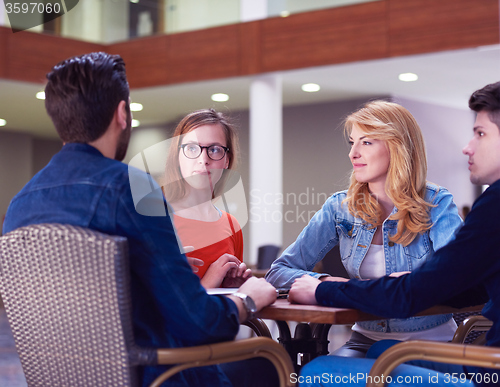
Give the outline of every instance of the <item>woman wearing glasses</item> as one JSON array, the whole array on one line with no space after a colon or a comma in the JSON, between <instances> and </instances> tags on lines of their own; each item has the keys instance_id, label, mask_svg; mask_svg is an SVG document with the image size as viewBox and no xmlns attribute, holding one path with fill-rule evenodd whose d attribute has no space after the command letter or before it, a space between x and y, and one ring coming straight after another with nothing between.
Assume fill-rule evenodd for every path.
<instances>
[{"instance_id":1,"label":"woman wearing glasses","mask_svg":"<svg viewBox=\"0 0 500 387\"><path fill-rule=\"evenodd\" d=\"M455 231L462 223L451 194L447 190L426 181L427 167L423 135L417 123L408 110L398 104L381 101L374 101L348 116L344 127L351 147L349 154L353 167L349 189L331 196L298 237L273 264L265 279L277 287L291 287L295 280L303 276L297 283L308 281L317 285L318 281L343 280L311 271L334 245L339 245L342 262L351 278L372 279L391 274L398 275L420 266L424 261L432 259L433 253L453 238ZM371 344L381 339L394 339L399 340L422 339L444 341L451 340L456 329L456 325L449 314L405 319L393 319L355 323L350 340L333 354L339 356L364 357ZM290 299L298 293L291 292ZM306 304L305 300L295 299Z\"/></svg>"},{"instance_id":2,"label":"woman wearing glasses","mask_svg":"<svg viewBox=\"0 0 500 387\"><path fill-rule=\"evenodd\" d=\"M240 226L234 217L214 206L213 201L223 193L226 171L232 169L236 164L239 151L237 135L232 125L223 114L211 109L192 112L182 119L174 131L166 166L166 183L163 188L165 196L173 210L172 219L177 231L177 235L195 272L201 279L201 283L205 288L224 287L239 287L252 273L243 262L243 240Z\"/></svg>"}]
</instances>

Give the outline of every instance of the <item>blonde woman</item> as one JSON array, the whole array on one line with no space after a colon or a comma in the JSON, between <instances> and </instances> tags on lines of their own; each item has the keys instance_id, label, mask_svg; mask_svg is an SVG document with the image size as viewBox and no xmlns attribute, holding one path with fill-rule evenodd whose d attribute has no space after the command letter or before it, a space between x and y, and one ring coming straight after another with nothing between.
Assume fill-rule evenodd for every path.
<instances>
[{"instance_id":1,"label":"blonde woman","mask_svg":"<svg viewBox=\"0 0 500 387\"><path fill-rule=\"evenodd\" d=\"M173 210L171 216L176 229L177 236L195 273L200 277L202 285L206 288L225 287L239 287L252 273L243 262L243 240L241 228L235 217L217 208L213 201L222 194L228 173L236 164L239 151L236 130L223 114L212 109L204 109L189 114L181 120L175 130L167 159L166 172L166 180L163 189L166 198Z\"/></svg>"},{"instance_id":2,"label":"blonde woman","mask_svg":"<svg viewBox=\"0 0 500 387\"><path fill-rule=\"evenodd\" d=\"M462 222L452 196L447 190L426 181L427 167L424 142L420 128L408 110L397 104L384 101L374 101L348 116L345 123L345 129L351 148L349 155L353 168L350 185L347 191L338 192L331 196L298 237L273 264L265 279L275 286L289 288L295 279L307 274L323 281L333 280L328 274L314 273L312 269L334 245L339 245L342 262L351 278L372 279L388 275L411 271L433 256L434 252L449 242ZM453 337L456 326L450 314L406 319L394 319L356 323L349 341L333 354L339 356L364 357L368 349L374 342L384 339L408 340L421 339L448 341Z\"/></svg>"}]
</instances>

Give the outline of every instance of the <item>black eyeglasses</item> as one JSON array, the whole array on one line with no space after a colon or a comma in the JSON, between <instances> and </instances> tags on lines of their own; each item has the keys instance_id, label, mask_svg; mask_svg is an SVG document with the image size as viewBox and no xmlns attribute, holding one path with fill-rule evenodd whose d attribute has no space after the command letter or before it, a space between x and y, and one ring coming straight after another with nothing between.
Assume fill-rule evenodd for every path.
<instances>
[{"instance_id":1,"label":"black eyeglasses","mask_svg":"<svg viewBox=\"0 0 500 387\"><path fill-rule=\"evenodd\" d=\"M183 149L183 154L190 159L195 159L199 157L204 149L207 149L207 154L209 158L215 161L221 160L226 154L229 150L229 148L220 145L202 146L198 144L194 143L189 143L187 144L183 144L178 147Z\"/></svg>"}]
</instances>

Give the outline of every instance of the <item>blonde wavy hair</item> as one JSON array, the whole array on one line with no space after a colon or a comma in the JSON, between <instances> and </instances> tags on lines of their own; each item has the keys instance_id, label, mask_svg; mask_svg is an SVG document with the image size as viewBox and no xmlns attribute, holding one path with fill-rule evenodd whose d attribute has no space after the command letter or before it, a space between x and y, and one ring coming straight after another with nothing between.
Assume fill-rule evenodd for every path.
<instances>
[{"instance_id":1,"label":"blonde wavy hair","mask_svg":"<svg viewBox=\"0 0 500 387\"><path fill-rule=\"evenodd\" d=\"M390 237L391 241L406 246L412 242L418 234L424 233L432 226L430 220L430 209L433 205L425 201L427 165L424 140L419 126L408 110L398 104L384 101L373 101L348 116L345 121L345 132L349 136L355 125L370 138L384 141L389 151L390 159L385 188L386 193L399 211L388 218L398 221L397 232ZM368 183L358 182L353 171L351 175L346 201L351 214L362 219L374 227L381 226L384 220L382 208L375 197L369 192Z\"/></svg>"}]
</instances>

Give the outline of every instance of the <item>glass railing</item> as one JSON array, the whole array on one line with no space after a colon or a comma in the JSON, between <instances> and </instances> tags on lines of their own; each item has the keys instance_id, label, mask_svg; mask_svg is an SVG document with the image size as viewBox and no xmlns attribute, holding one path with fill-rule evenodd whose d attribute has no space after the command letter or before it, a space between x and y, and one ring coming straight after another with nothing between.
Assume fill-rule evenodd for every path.
<instances>
[{"instance_id":1,"label":"glass railing","mask_svg":"<svg viewBox=\"0 0 500 387\"><path fill-rule=\"evenodd\" d=\"M310 11L343 6L371 2L380 0L306 0L308 1L300 0L268 0L268 17L280 16L285 17L291 14L306 12Z\"/></svg>"},{"instance_id":2,"label":"glass railing","mask_svg":"<svg viewBox=\"0 0 500 387\"><path fill-rule=\"evenodd\" d=\"M112 43L147 36L176 33L238 23L247 19L243 2L252 5L251 1L257 1L265 9L258 18L275 17L279 16L286 17L290 14L380 0L210 0L0 0L0 25L29 31L46 33L98 43Z\"/></svg>"}]
</instances>

